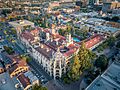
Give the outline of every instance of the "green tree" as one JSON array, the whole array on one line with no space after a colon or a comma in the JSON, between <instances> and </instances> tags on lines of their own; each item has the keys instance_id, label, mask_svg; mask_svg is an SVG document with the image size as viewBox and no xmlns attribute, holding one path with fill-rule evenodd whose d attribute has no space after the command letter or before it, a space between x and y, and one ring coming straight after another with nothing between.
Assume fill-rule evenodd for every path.
<instances>
[{"instance_id":1,"label":"green tree","mask_svg":"<svg viewBox=\"0 0 120 90\"><path fill-rule=\"evenodd\" d=\"M5 51L9 54L10 54L10 55L14 53L14 49L13 51L12 47L4 46Z\"/></svg>"},{"instance_id":2,"label":"green tree","mask_svg":"<svg viewBox=\"0 0 120 90\"><path fill-rule=\"evenodd\" d=\"M58 33L63 36L64 34L64 30L63 29L59 29Z\"/></svg>"},{"instance_id":3,"label":"green tree","mask_svg":"<svg viewBox=\"0 0 120 90\"><path fill-rule=\"evenodd\" d=\"M21 55L21 57L20 55L21 59L26 61L27 62L31 61L32 59L30 56L26 55Z\"/></svg>"},{"instance_id":4,"label":"green tree","mask_svg":"<svg viewBox=\"0 0 120 90\"><path fill-rule=\"evenodd\" d=\"M73 29L72 28L69 24L67 27L67 32L69 32Z\"/></svg>"},{"instance_id":5,"label":"green tree","mask_svg":"<svg viewBox=\"0 0 120 90\"><path fill-rule=\"evenodd\" d=\"M66 36L69 32L68 31L63 29L59 29L58 33L63 36Z\"/></svg>"},{"instance_id":6,"label":"green tree","mask_svg":"<svg viewBox=\"0 0 120 90\"><path fill-rule=\"evenodd\" d=\"M17 33L15 29L13 28L11 28L11 34L12 34L16 35Z\"/></svg>"},{"instance_id":7,"label":"green tree","mask_svg":"<svg viewBox=\"0 0 120 90\"><path fill-rule=\"evenodd\" d=\"M32 88L32 90L49 90L45 87L42 87L40 84L39 87L36 83Z\"/></svg>"},{"instance_id":8,"label":"green tree","mask_svg":"<svg viewBox=\"0 0 120 90\"><path fill-rule=\"evenodd\" d=\"M120 48L120 41L119 41L116 46L118 48Z\"/></svg>"},{"instance_id":9,"label":"green tree","mask_svg":"<svg viewBox=\"0 0 120 90\"><path fill-rule=\"evenodd\" d=\"M104 55L103 55L99 56L99 58L95 61L95 65L96 67L101 69L103 71L106 67L108 63L107 57Z\"/></svg>"},{"instance_id":10,"label":"green tree","mask_svg":"<svg viewBox=\"0 0 120 90\"><path fill-rule=\"evenodd\" d=\"M118 16L114 16L113 18L112 16L112 20L116 22L120 19Z\"/></svg>"},{"instance_id":11,"label":"green tree","mask_svg":"<svg viewBox=\"0 0 120 90\"><path fill-rule=\"evenodd\" d=\"M92 59L93 61L96 56L94 53L86 48L84 43L84 41L81 45L80 49L78 53L81 67L80 70L80 71L84 71L86 69L90 69L88 68L92 67L93 63L92 65Z\"/></svg>"},{"instance_id":12,"label":"green tree","mask_svg":"<svg viewBox=\"0 0 120 90\"><path fill-rule=\"evenodd\" d=\"M92 59L93 61L96 56L94 53L86 48L84 42L81 44L81 46L77 55L75 55L73 59L73 63L72 63L69 71L67 75L69 79L72 79L70 80L75 81L79 79L81 74L82 74L83 71L92 67L93 66L92 62L93 64Z\"/></svg>"},{"instance_id":13,"label":"green tree","mask_svg":"<svg viewBox=\"0 0 120 90\"><path fill-rule=\"evenodd\" d=\"M106 41L108 45L108 46L113 47L114 43L116 39L115 37L109 37Z\"/></svg>"},{"instance_id":14,"label":"green tree","mask_svg":"<svg viewBox=\"0 0 120 90\"><path fill-rule=\"evenodd\" d=\"M63 77L63 79L64 83L69 84L70 84L71 80L67 77L69 76L67 76Z\"/></svg>"},{"instance_id":15,"label":"green tree","mask_svg":"<svg viewBox=\"0 0 120 90\"><path fill-rule=\"evenodd\" d=\"M81 68L79 57L78 59L78 55L75 55L73 59L73 64L72 65L68 76L71 77L72 80L76 80L79 79L80 74L81 76L81 71L79 71L80 66Z\"/></svg>"}]
</instances>

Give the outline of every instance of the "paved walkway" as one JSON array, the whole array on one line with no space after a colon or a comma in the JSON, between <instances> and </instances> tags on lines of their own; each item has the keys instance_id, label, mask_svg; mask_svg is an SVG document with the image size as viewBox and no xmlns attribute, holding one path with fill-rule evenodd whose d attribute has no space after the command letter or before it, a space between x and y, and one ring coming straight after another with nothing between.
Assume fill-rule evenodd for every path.
<instances>
[{"instance_id":1,"label":"paved walkway","mask_svg":"<svg viewBox=\"0 0 120 90\"><path fill-rule=\"evenodd\" d=\"M49 90L64 90L66 89L61 89L61 86L57 85L56 84L55 80L52 80L45 84L45 85L48 89Z\"/></svg>"},{"instance_id":2,"label":"paved walkway","mask_svg":"<svg viewBox=\"0 0 120 90\"><path fill-rule=\"evenodd\" d=\"M74 82L70 84L64 84L54 80L52 80L45 84L45 85L48 89L49 90L79 90L80 88L80 84L82 80L81 78L79 81Z\"/></svg>"}]
</instances>

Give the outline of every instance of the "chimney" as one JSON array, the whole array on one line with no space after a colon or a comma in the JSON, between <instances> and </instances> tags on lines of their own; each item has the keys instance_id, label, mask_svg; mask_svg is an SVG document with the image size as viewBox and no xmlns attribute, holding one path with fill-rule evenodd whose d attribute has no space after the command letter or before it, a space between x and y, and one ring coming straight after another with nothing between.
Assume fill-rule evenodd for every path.
<instances>
[{"instance_id":1,"label":"chimney","mask_svg":"<svg viewBox=\"0 0 120 90\"><path fill-rule=\"evenodd\" d=\"M49 33L46 33L46 39L47 41L51 38L50 37Z\"/></svg>"},{"instance_id":2,"label":"chimney","mask_svg":"<svg viewBox=\"0 0 120 90\"><path fill-rule=\"evenodd\" d=\"M30 41L30 39L27 40Z\"/></svg>"},{"instance_id":3,"label":"chimney","mask_svg":"<svg viewBox=\"0 0 120 90\"><path fill-rule=\"evenodd\" d=\"M76 48L73 49L76 50Z\"/></svg>"},{"instance_id":4,"label":"chimney","mask_svg":"<svg viewBox=\"0 0 120 90\"><path fill-rule=\"evenodd\" d=\"M49 48L46 48L46 51L49 52Z\"/></svg>"},{"instance_id":5,"label":"chimney","mask_svg":"<svg viewBox=\"0 0 120 90\"><path fill-rule=\"evenodd\" d=\"M57 46L59 44L57 40L56 43Z\"/></svg>"},{"instance_id":6,"label":"chimney","mask_svg":"<svg viewBox=\"0 0 120 90\"><path fill-rule=\"evenodd\" d=\"M22 20L19 21L20 24L24 24L24 21Z\"/></svg>"},{"instance_id":7,"label":"chimney","mask_svg":"<svg viewBox=\"0 0 120 90\"><path fill-rule=\"evenodd\" d=\"M41 44L41 48L43 48L43 44Z\"/></svg>"},{"instance_id":8,"label":"chimney","mask_svg":"<svg viewBox=\"0 0 120 90\"><path fill-rule=\"evenodd\" d=\"M53 39L53 38L50 39L52 43Z\"/></svg>"},{"instance_id":9,"label":"chimney","mask_svg":"<svg viewBox=\"0 0 120 90\"><path fill-rule=\"evenodd\" d=\"M60 52L60 47L58 47L57 50L57 52Z\"/></svg>"}]
</instances>

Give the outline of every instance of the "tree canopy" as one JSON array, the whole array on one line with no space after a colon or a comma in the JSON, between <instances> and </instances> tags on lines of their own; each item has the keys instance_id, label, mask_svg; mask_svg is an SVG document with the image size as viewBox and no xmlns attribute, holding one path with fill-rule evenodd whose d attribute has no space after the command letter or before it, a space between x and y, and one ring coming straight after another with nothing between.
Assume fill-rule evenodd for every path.
<instances>
[{"instance_id":1,"label":"tree canopy","mask_svg":"<svg viewBox=\"0 0 120 90\"><path fill-rule=\"evenodd\" d=\"M85 71L83 70L89 69L93 66L93 62L92 62L96 56L94 53L86 48L84 42L81 44L81 46L79 50L78 54L73 57L73 63L71 65L69 72L67 74L68 79L67 80L72 79L70 80L75 81L79 79L81 74L83 74L81 73ZM66 82L66 77L65 76L65 80Z\"/></svg>"},{"instance_id":2,"label":"tree canopy","mask_svg":"<svg viewBox=\"0 0 120 90\"><path fill-rule=\"evenodd\" d=\"M27 62L31 61L32 59L30 56L26 55L21 55L21 57L20 55L21 59L26 61Z\"/></svg>"},{"instance_id":3,"label":"tree canopy","mask_svg":"<svg viewBox=\"0 0 120 90\"><path fill-rule=\"evenodd\" d=\"M103 55L99 56L99 58L95 61L95 65L96 67L101 69L103 71L106 67L108 63L107 57L104 55Z\"/></svg>"},{"instance_id":4,"label":"tree canopy","mask_svg":"<svg viewBox=\"0 0 120 90\"><path fill-rule=\"evenodd\" d=\"M63 36L65 36L69 33L72 33L72 27L69 25L68 24L66 29L59 29L58 33Z\"/></svg>"},{"instance_id":5,"label":"tree canopy","mask_svg":"<svg viewBox=\"0 0 120 90\"><path fill-rule=\"evenodd\" d=\"M86 48L84 43L84 41L81 45L80 49L78 53L79 58L81 66L80 70L82 70L82 71L91 67L92 65L92 61L96 56L94 53Z\"/></svg>"},{"instance_id":6,"label":"tree canopy","mask_svg":"<svg viewBox=\"0 0 120 90\"><path fill-rule=\"evenodd\" d=\"M4 46L5 51L9 54L10 54L10 55L14 53L14 51L12 47Z\"/></svg>"},{"instance_id":7,"label":"tree canopy","mask_svg":"<svg viewBox=\"0 0 120 90\"><path fill-rule=\"evenodd\" d=\"M69 73L69 78L70 76L72 80L76 80L80 77L78 76L81 75L81 71L79 71L80 67L81 67L80 62L78 55L75 55L73 59L74 60L72 65L71 68L70 72Z\"/></svg>"},{"instance_id":8,"label":"tree canopy","mask_svg":"<svg viewBox=\"0 0 120 90\"><path fill-rule=\"evenodd\" d=\"M100 52L107 48L110 48L114 46L116 39L115 37L110 37L106 39L105 42L104 42L100 45L97 47L97 51Z\"/></svg>"},{"instance_id":9,"label":"tree canopy","mask_svg":"<svg viewBox=\"0 0 120 90\"><path fill-rule=\"evenodd\" d=\"M45 87L40 86L42 85L37 86L39 85L35 84L32 89L33 90L49 90Z\"/></svg>"}]
</instances>

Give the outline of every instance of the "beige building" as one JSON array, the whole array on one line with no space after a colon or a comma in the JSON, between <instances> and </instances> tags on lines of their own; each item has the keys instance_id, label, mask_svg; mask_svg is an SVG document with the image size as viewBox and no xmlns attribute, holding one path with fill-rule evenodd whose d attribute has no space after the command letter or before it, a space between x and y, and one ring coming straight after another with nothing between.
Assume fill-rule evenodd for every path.
<instances>
[{"instance_id":1,"label":"beige building","mask_svg":"<svg viewBox=\"0 0 120 90\"><path fill-rule=\"evenodd\" d=\"M15 76L17 76L21 73L23 73L29 70L29 66L27 65L26 61L21 59L19 56L16 56L12 55L14 56L11 55L7 56L11 59L12 63L9 65L7 67L8 70L11 78Z\"/></svg>"},{"instance_id":2,"label":"beige building","mask_svg":"<svg viewBox=\"0 0 120 90\"><path fill-rule=\"evenodd\" d=\"M39 30L40 34L40 40L38 40L34 37L38 37L33 35L29 32L24 32L22 33L20 39L21 37L21 42L28 48L27 51L31 56L35 58L36 62L38 62L49 75L55 79L57 78L61 78L62 74L66 73L66 71L68 67L68 65L72 57L78 53L79 49L79 47L81 43L77 43L73 42L73 40L70 34L69 34L65 37L62 36L55 32L54 29L52 27L51 29L44 29L39 27L35 30ZM85 39L87 48L92 49L99 45L102 41L102 36L98 35L95 36L90 38L93 38L91 39L86 40ZM44 37L44 38L41 37L45 36ZM43 42L45 43L42 43ZM90 45L87 45L88 44Z\"/></svg>"},{"instance_id":3,"label":"beige building","mask_svg":"<svg viewBox=\"0 0 120 90\"><path fill-rule=\"evenodd\" d=\"M34 23L27 20L21 20L17 21L13 21L8 23L13 26L17 31L17 33L18 39L23 30L28 29L32 27L34 27Z\"/></svg>"},{"instance_id":4,"label":"beige building","mask_svg":"<svg viewBox=\"0 0 120 90\"><path fill-rule=\"evenodd\" d=\"M76 53L78 50L78 46L77 46L73 44L73 39L72 41L71 35L68 35L66 38L66 39L62 36L58 34L53 30L55 30L54 28L56 27L49 29L38 28L35 30L39 30L40 34L41 32L40 40L37 40L36 36L33 35L29 32L25 32L21 34L21 41L28 49L27 48L28 54L29 52L31 56L35 58L36 62L38 62L48 74L52 77L54 77L54 79L59 78L61 78L62 74L64 74L66 71L66 66L69 61L69 59L73 57ZM42 35L45 35L46 38L44 39L43 40ZM45 43L40 43L40 41L45 41ZM66 46L67 48L64 47Z\"/></svg>"}]
</instances>

